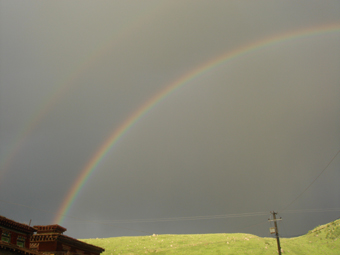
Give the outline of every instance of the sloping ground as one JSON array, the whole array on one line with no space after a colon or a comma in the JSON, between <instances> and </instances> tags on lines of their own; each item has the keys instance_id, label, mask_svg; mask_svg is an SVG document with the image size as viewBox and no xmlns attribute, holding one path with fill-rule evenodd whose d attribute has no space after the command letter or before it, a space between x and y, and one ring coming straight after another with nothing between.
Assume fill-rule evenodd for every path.
<instances>
[{"instance_id":1,"label":"sloping ground","mask_svg":"<svg viewBox=\"0 0 340 255\"><path fill-rule=\"evenodd\" d=\"M272 238L263 238L248 234L198 234L194 235L161 235L129 237L120 237L100 239L86 239L81 241L98 246L103 247L106 251L101 255L132 254L186 254L269 254L277 254L277 248L276 239ZM284 254L313 254L317 255L324 254L331 255L340 254L340 219L333 222L320 226L311 231L307 234L299 237L291 238L280 238L281 246Z\"/></svg>"}]
</instances>

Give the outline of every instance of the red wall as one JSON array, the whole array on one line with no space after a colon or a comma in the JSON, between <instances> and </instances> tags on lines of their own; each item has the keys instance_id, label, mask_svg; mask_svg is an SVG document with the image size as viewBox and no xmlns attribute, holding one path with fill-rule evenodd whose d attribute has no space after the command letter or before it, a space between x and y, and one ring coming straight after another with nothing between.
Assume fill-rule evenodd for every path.
<instances>
[{"instance_id":1,"label":"red wall","mask_svg":"<svg viewBox=\"0 0 340 255\"><path fill-rule=\"evenodd\" d=\"M30 235L24 234L19 234L10 230L6 229L5 230L9 232L10 232L11 237L10 239L10 243L16 245L17 245L17 237L20 236L24 236L26 238L24 247L28 249L30 245ZM2 231L1 227L0 230L0 238L1 240Z\"/></svg>"},{"instance_id":2,"label":"red wall","mask_svg":"<svg viewBox=\"0 0 340 255\"><path fill-rule=\"evenodd\" d=\"M39 244L39 249L37 250L42 251L56 251L56 242L42 242L40 243Z\"/></svg>"}]
</instances>

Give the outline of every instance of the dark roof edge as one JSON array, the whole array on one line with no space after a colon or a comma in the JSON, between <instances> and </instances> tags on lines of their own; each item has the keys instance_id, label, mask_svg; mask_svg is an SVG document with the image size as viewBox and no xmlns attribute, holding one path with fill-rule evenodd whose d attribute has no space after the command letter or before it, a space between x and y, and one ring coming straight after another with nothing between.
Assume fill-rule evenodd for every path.
<instances>
[{"instance_id":1,"label":"dark roof edge","mask_svg":"<svg viewBox=\"0 0 340 255\"><path fill-rule=\"evenodd\" d=\"M87 250L94 252L100 253L106 250L102 248L97 246L86 243L74 238L68 236L63 234L55 233L49 233L51 234L46 233L42 233L40 234L34 234L31 239L31 243L37 243L55 240L57 240L72 247Z\"/></svg>"},{"instance_id":2,"label":"dark roof edge","mask_svg":"<svg viewBox=\"0 0 340 255\"><path fill-rule=\"evenodd\" d=\"M34 234L32 233L36 232L36 229L26 224L23 224L7 218L3 216L0 216L0 225L17 230L29 233L30 233Z\"/></svg>"},{"instance_id":3,"label":"dark roof edge","mask_svg":"<svg viewBox=\"0 0 340 255\"><path fill-rule=\"evenodd\" d=\"M60 235L59 234L58 239L66 240L65 241L70 243L68 244L76 243L81 246L87 249L93 249L91 250L101 252L105 251L105 249L91 244L86 243L77 239L64 235Z\"/></svg>"}]
</instances>

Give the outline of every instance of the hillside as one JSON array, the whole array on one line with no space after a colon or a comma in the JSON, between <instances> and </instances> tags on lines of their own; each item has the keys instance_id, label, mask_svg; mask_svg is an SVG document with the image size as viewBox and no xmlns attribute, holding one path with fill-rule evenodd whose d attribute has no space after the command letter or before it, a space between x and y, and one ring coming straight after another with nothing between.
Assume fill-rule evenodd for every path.
<instances>
[{"instance_id":1,"label":"hillside","mask_svg":"<svg viewBox=\"0 0 340 255\"><path fill-rule=\"evenodd\" d=\"M236 233L238 234L206 234L184 235L160 235L127 237L119 237L99 239L84 239L82 241L105 248L103 255L128 254L203 254L277 254L277 248L276 239L272 238L262 238L254 235ZM307 254L311 255L328 254L326 255L336 254L340 254L340 219L336 221L317 227L305 235L293 238L280 238L281 246L284 254Z\"/></svg>"}]
</instances>

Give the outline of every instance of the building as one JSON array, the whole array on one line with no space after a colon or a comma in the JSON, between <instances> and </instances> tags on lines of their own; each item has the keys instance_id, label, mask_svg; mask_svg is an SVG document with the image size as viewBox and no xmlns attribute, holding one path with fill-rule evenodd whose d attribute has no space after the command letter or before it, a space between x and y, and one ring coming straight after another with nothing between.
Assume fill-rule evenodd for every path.
<instances>
[{"instance_id":1,"label":"building","mask_svg":"<svg viewBox=\"0 0 340 255\"><path fill-rule=\"evenodd\" d=\"M28 225L19 223L4 217L0 215L0 234L1 238L0 243L0 255L13 255L20 254L33 255L37 255L37 252L30 250L30 239L33 235L36 230Z\"/></svg>"},{"instance_id":2,"label":"building","mask_svg":"<svg viewBox=\"0 0 340 255\"><path fill-rule=\"evenodd\" d=\"M63 234L67 229L55 224L56 225L36 226L32 227L26 224L22 224L2 216L0 216L0 254L3 255L77 255L100 255L104 250L104 249L78 240L70 237Z\"/></svg>"},{"instance_id":3,"label":"building","mask_svg":"<svg viewBox=\"0 0 340 255\"><path fill-rule=\"evenodd\" d=\"M35 251L39 252L39 254L44 255L100 255L100 253L104 251L104 249L96 246L85 243L73 238L67 236L63 234L67 229L56 224L54 225L38 226L33 226L38 232L31 237L31 241L30 248Z\"/></svg>"}]
</instances>

